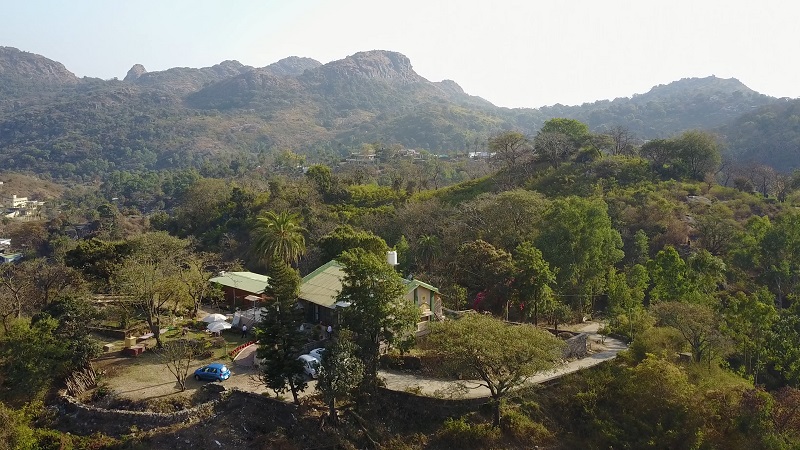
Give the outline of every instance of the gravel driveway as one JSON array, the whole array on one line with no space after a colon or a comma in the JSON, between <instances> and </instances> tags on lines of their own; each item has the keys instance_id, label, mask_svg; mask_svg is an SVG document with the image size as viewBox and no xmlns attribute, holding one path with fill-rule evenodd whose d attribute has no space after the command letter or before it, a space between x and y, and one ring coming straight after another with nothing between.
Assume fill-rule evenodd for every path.
<instances>
[{"instance_id":1,"label":"gravel driveway","mask_svg":"<svg viewBox=\"0 0 800 450\"><path fill-rule=\"evenodd\" d=\"M97 364L99 370L108 370L108 375L101 379L120 396L133 400L146 400L174 395L191 396L206 382L200 382L191 378L191 374L196 368L214 361L204 361L193 364L190 371L190 376L186 383L186 391L181 393L174 377L154 354L148 352L137 358L122 358ZM383 377L388 388L393 390L414 392L431 396L462 398L477 398L490 396L488 389L479 385L477 381L459 381L434 379L408 373L393 371L380 371L379 376ZM587 357L569 362L551 371L540 373L530 378L528 382L533 384L542 383L579 370L593 366L616 357L617 353L627 348L625 343L608 337L601 345L601 336L596 333L600 325L592 322L571 329L588 333L592 353ZM228 388L236 387L242 390L260 393L269 392L258 378L258 370L251 366L255 345L245 349L234 363L227 362L232 374L223 384ZM314 394L316 381L310 380L308 389L301 395Z\"/></svg>"}]
</instances>

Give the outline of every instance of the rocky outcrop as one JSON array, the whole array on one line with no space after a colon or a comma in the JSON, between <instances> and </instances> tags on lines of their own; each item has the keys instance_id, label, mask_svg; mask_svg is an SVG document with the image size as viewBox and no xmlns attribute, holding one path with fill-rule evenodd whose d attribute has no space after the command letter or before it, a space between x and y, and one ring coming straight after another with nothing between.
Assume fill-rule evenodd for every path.
<instances>
[{"instance_id":1,"label":"rocky outcrop","mask_svg":"<svg viewBox=\"0 0 800 450\"><path fill-rule=\"evenodd\" d=\"M304 57L291 56L269 65L264 68L278 76L286 76L295 77L303 74L306 70L318 68L322 65L320 62L313 59Z\"/></svg>"},{"instance_id":2,"label":"rocky outcrop","mask_svg":"<svg viewBox=\"0 0 800 450\"><path fill-rule=\"evenodd\" d=\"M181 94L186 94L198 91L204 87L251 71L253 68L234 60L227 60L213 66L201 68L176 67L164 71L146 72L142 66L137 63L128 73L124 80L141 85L156 87ZM141 67L142 73L135 75L137 67Z\"/></svg>"},{"instance_id":3,"label":"rocky outcrop","mask_svg":"<svg viewBox=\"0 0 800 450\"><path fill-rule=\"evenodd\" d=\"M144 66L140 64L135 64L127 73L123 81L134 81L143 75L147 73L147 72Z\"/></svg>"},{"instance_id":4,"label":"rocky outcrop","mask_svg":"<svg viewBox=\"0 0 800 450\"><path fill-rule=\"evenodd\" d=\"M379 79L401 84L408 84L418 82L427 81L414 71L409 59L400 53L388 51L374 50L354 54L343 59L326 64L313 71L308 71L303 75L317 80L326 79Z\"/></svg>"},{"instance_id":5,"label":"rocky outcrop","mask_svg":"<svg viewBox=\"0 0 800 450\"><path fill-rule=\"evenodd\" d=\"M60 63L36 54L22 51L12 47L0 47L0 77L27 84L42 85L73 85L79 83L80 79L67 69Z\"/></svg>"},{"instance_id":6,"label":"rocky outcrop","mask_svg":"<svg viewBox=\"0 0 800 450\"><path fill-rule=\"evenodd\" d=\"M443 81L434 84L436 85L446 93L450 95L467 95L464 91L455 81L451 80L441 80Z\"/></svg>"}]
</instances>

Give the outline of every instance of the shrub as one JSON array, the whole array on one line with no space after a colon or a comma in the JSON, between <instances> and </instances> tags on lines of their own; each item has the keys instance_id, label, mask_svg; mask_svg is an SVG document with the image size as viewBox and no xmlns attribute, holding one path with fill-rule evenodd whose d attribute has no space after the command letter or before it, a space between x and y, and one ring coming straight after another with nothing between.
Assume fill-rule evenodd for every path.
<instances>
[{"instance_id":1,"label":"shrub","mask_svg":"<svg viewBox=\"0 0 800 450\"><path fill-rule=\"evenodd\" d=\"M546 444L553 439L553 434L542 424L533 420L521 412L516 410L505 411L501 424L502 429L506 434L525 446L529 448L538 445Z\"/></svg>"},{"instance_id":2,"label":"shrub","mask_svg":"<svg viewBox=\"0 0 800 450\"><path fill-rule=\"evenodd\" d=\"M654 327L644 332L634 340L630 348L630 355L636 363L644 360L648 354L656 355L662 358L669 359L674 359L676 354L684 349L684 341L679 331L673 328L661 327Z\"/></svg>"},{"instance_id":3,"label":"shrub","mask_svg":"<svg viewBox=\"0 0 800 450\"><path fill-rule=\"evenodd\" d=\"M498 444L501 438L501 432L500 428L495 428L489 423L469 424L463 416L462 418L456 419L447 419L437 434L437 438L441 447L448 447L462 449L479 449L490 448Z\"/></svg>"}]
</instances>

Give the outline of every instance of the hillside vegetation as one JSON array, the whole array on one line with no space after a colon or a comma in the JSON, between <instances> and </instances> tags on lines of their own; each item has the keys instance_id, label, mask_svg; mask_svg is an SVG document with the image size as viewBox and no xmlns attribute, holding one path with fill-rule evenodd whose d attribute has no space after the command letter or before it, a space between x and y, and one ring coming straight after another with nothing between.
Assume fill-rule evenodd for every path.
<instances>
[{"instance_id":1,"label":"hillside vegetation","mask_svg":"<svg viewBox=\"0 0 800 450\"><path fill-rule=\"evenodd\" d=\"M136 64L123 80L78 79L60 64L41 56L6 47L0 49L0 134L1 163L9 170L28 170L60 178L91 177L114 170L159 169L170 167L200 167L204 161L242 158L259 165L259 156L288 148L316 160L345 157L365 141L450 154L484 150L487 137L504 130L515 130L533 136L547 119L563 117L581 120L596 132L608 132L622 126L639 140L667 137L689 129L713 130L728 126L730 154L767 164L780 164L780 171L797 167L795 141L780 141L792 126L791 111L777 107L759 115L762 131L757 144L735 137L738 117L779 101L754 92L735 79L705 78L680 80L632 97L572 106L555 105L536 109L501 109L480 98L466 94L454 81L431 82L415 73L407 57L388 51L363 52L324 65L307 58L290 57L260 69L229 60L208 68L175 68L160 72L150 72ZM92 165L79 164L75 163L91 159Z\"/></svg>"}]
</instances>

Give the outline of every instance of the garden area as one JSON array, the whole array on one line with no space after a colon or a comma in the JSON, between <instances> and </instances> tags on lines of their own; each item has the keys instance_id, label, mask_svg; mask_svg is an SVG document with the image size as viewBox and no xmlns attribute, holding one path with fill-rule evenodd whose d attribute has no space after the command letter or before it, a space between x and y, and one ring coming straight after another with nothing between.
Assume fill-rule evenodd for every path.
<instances>
[{"instance_id":1,"label":"garden area","mask_svg":"<svg viewBox=\"0 0 800 450\"><path fill-rule=\"evenodd\" d=\"M189 362L188 376L184 391L166 363L168 358L156 348L156 340L152 337L140 341L147 350L134 357L123 355L125 340L109 337L110 333L94 333L94 337L103 345L112 344L112 351L104 353L93 362L98 378L98 387L86 393L82 400L95 405L110 408L118 407L155 410L164 409L159 404L171 404L174 408L183 407L201 402L207 398L201 389L208 382L195 380L192 376L195 369L214 362L224 363L231 370L231 377L224 382L226 388L236 388L256 392L265 390L258 378L258 372L250 363L239 365L234 363L234 358L241 347L253 340L252 334L243 338L239 329L229 329L213 334L206 331L207 323L198 320L178 318L162 330L161 339L165 346L178 341L191 342L201 349ZM133 324L128 329L146 331L147 327ZM199 310L197 317L201 318L214 311Z\"/></svg>"}]
</instances>

